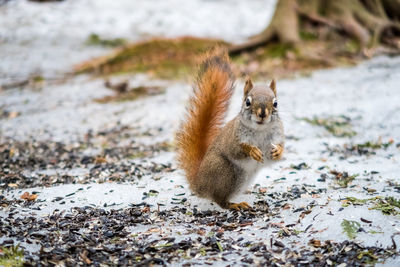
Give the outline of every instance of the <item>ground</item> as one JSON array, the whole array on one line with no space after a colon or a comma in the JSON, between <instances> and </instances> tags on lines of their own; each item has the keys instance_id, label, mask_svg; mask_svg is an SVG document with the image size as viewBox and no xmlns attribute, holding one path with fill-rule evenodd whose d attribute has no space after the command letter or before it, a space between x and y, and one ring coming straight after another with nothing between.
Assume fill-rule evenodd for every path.
<instances>
[{"instance_id":1,"label":"ground","mask_svg":"<svg viewBox=\"0 0 400 267\"><path fill-rule=\"evenodd\" d=\"M34 264L40 261L45 264L64 263L68 265L105 263L110 264L177 264L254 265L258 263L282 265L289 263L300 265L358 265L373 264L395 266L399 264L400 203L399 164L400 135L398 89L400 74L400 58L381 56L354 67L317 71L309 76L277 81L279 111L284 122L287 141L283 159L272 166L261 171L247 190L236 197L236 201L246 201L254 207L253 211L227 211L208 201L191 194L182 171L176 169L173 136L183 115L186 101L191 91L191 82L156 80L140 73L110 77L112 84L128 80L130 87L162 88L157 95L139 98L132 101L97 101L118 94L105 86L104 79L83 75L72 77L62 81L42 80L30 81L26 86L0 90L0 248L0 266L5 257L5 248L16 247L23 249L25 262ZM16 73L7 74L7 64L1 63L2 82L8 85L15 75L32 75L34 67L28 67L19 74L17 66L21 61L12 62L9 49L7 55L0 54ZM228 119L232 118L239 110L244 80L238 79ZM75 62L70 59L59 64L65 68ZM52 73L43 68L42 77ZM269 76L256 82L269 82ZM27 66L35 66L35 58ZM81 53L77 58L86 59ZM3 13L7 6L0 7Z\"/></svg>"}]
</instances>

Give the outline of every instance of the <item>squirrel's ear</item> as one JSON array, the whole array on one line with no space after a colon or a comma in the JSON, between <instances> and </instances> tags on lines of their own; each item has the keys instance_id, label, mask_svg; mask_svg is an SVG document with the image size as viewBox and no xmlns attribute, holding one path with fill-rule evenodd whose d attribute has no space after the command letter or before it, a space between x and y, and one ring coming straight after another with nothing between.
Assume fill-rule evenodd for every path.
<instances>
[{"instance_id":1,"label":"squirrel's ear","mask_svg":"<svg viewBox=\"0 0 400 267\"><path fill-rule=\"evenodd\" d=\"M276 96L276 83L275 79L272 79L272 80L269 86L272 91L274 92L275 96Z\"/></svg>"},{"instance_id":2,"label":"squirrel's ear","mask_svg":"<svg viewBox=\"0 0 400 267\"><path fill-rule=\"evenodd\" d=\"M244 96L246 97L250 91L253 87L252 81L251 80L249 76L246 76L246 78L244 90Z\"/></svg>"}]
</instances>

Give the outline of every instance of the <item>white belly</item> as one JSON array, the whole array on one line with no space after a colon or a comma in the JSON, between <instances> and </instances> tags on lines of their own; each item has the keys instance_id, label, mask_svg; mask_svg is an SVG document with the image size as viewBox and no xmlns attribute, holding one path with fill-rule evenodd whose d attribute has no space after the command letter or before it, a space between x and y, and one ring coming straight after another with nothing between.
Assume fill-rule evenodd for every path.
<instances>
[{"instance_id":1,"label":"white belly","mask_svg":"<svg viewBox=\"0 0 400 267\"><path fill-rule=\"evenodd\" d=\"M235 163L243 170L245 174L243 176L241 183L241 188L246 189L248 186L254 179L257 173L260 169L270 165L274 162L270 159L270 154L272 147L270 140L272 138L268 136L268 133L262 133L258 135L249 135L241 137L241 142L244 143L250 144L257 147L262 151L263 155L264 162L260 163L250 157L240 160L236 160Z\"/></svg>"},{"instance_id":2,"label":"white belly","mask_svg":"<svg viewBox=\"0 0 400 267\"><path fill-rule=\"evenodd\" d=\"M266 166L265 161L264 163L260 163L255 160L251 158L247 159L237 160L236 159L235 164L243 170L243 176L241 176L240 186L238 186L238 191L245 190L247 189L249 185L253 182L256 175L260 169Z\"/></svg>"}]
</instances>

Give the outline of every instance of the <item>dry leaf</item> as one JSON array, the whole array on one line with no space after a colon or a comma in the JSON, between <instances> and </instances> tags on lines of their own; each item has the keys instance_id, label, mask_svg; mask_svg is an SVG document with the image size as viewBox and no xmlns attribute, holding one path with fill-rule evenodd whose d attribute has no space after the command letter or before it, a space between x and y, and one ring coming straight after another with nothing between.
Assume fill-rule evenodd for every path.
<instances>
[{"instance_id":1,"label":"dry leaf","mask_svg":"<svg viewBox=\"0 0 400 267\"><path fill-rule=\"evenodd\" d=\"M88 251L85 250L84 252L80 253L80 256L85 263L89 265L93 262L87 257Z\"/></svg>"},{"instance_id":2,"label":"dry leaf","mask_svg":"<svg viewBox=\"0 0 400 267\"><path fill-rule=\"evenodd\" d=\"M140 211L144 213L149 213L150 212L150 208L149 207L145 207Z\"/></svg>"},{"instance_id":3,"label":"dry leaf","mask_svg":"<svg viewBox=\"0 0 400 267\"><path fill-rule=\"evenodd\" d=\"M259 187L259 192L262 193L266 193L267 192L267 188L263 187L261 187L260 189Z\"/></svg>"},{"instance_id":4,"label":"dry leaf","mask_svg":"<svg viewBox=\"0 0 400 267\"><path fill-rule=\"evenodd\" d=\"M205 235L206 231L201 229L197 231L198 236L199 235L203 235L201 236Z\"/></svg>"},{"instance_id":5,"label":"dry leaf","mask_svg":"<svg viewBox=\"0 0 400 267\"><path fill-rule=\"evenodd\" d=\"M8 118L11 119L15 118L19 116L19 112L15 111L11 111L13 112L10 112Z\"/></svg>"},{"instance_id":6,"label":"dry leaf","mask_svg":"<svg viewBox=\"0 0 400 267\"><path fill-rule=\"evenodd\" d=\"M28 201L35 201L37 199L37 195L35 194L31 194L28 192L24 192L26 193L22 194L20 198Z\"/></svg>"},{"instance_id":7,"label":"dry leaf","mask_svg":"<svg viewBox=\"0 0 400 267\"><path fill-rule=\"evenodd\" d=\"M108 161L103 157L99 156L95 158L95 164L98 164L105 163Z\"/></svg>"},{"instance_id":8,"label":"dry leaf","mask_svg":"<svg viewBox=\"0 0 400 267\"><path fill-rule=\"evenodd\" d=\"M315 247L321 247L321 241L316 239L311 239L309 243L311 245Z\"/></svg>"}]
</instances>

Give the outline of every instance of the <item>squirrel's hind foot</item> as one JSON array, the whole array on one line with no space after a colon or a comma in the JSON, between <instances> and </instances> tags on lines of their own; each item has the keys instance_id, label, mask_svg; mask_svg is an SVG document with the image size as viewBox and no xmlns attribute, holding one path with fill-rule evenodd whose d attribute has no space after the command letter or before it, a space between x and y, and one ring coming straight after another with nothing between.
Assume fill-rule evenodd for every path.
<instances>
[{"instance_id":1,"label":"squirrel's hind foot","mask_svg":"<svg viewBox=\"0 0 400 267\"><path fill-rule=\"evenodd\" d=\"M252 207L246 202L241 202L239 203L229 203L228 208L231 209L239 211L242 210L252 210Z\"/></svg>"}]
</instances>

